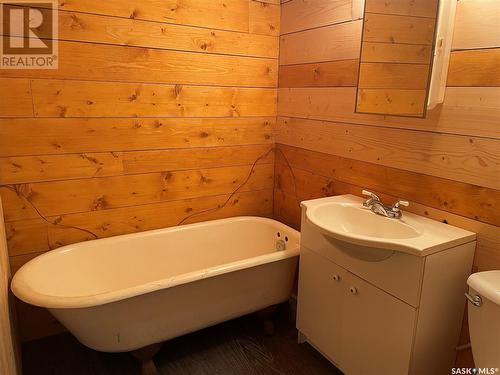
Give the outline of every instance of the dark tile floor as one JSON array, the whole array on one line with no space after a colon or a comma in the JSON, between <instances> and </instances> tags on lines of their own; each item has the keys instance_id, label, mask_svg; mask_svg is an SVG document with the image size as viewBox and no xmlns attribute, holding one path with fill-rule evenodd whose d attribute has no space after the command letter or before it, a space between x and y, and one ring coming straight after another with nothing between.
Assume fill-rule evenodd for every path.
<instances>
[{"instance_id":1,"label":"dark tile floor","mask_svg":"<svg viewBox=\"0 0 500 375\"><path fill-rule=\"evenodd\" d=\"M288 321L285 309L281 308L276 320L276 333L272 336L266 336L263 332L261 325L254 315L250 315L172 340L165 343L155 359L160 374L191 375L282 375L342 375L337 369L307 344L297 344L297 332L292 324ZM23 344L23 375L133 375L140 374L140 365L129 353L110 354L97 352L85 347L69 334L65 333L60 335Z\"/></svg>"}]
</instances>

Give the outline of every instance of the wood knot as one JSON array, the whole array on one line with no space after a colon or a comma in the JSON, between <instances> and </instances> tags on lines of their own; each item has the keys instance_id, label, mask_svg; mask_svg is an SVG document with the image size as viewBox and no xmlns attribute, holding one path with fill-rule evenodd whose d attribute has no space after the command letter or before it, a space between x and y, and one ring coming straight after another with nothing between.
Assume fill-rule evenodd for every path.
<instances>
[{"instance_id":1,"label":"wood knot","mask_svg":"<svg viewBox=\"0 0 500 375\"><path fill-rule=\"evenodd\" d=\"M130 14L129 18L132 19L136 19L139 15L139 10L136 9Z\"/></svg>"},{"instance_id":2,"label":"wood knot","mask_svg":"<svg viewBox=\"0 0 500 375\"><path fill-rule=\"evenodd\" d=\"M71 23L70 27L71 29L75 29L79 28L81 29L85 29L85 25L84 24L75 14L71 14L70 19L71 17Z\"/></svg>"},{"instance_id":3,"label":"wood knot","mask_svg":"<svg viewBox=\"0 0 500 375\"><path fill-rule=\"evenodd\" d=\"M212 182L213 180L205 176L201 175L200 178L200 183L204 184L208 184Z\"/></svg>"},{"instance_id":4,"label":"wood knot","mask_svg":"<svg viewBox=\"0 0 500 375\"><path fill-rule=\"evenodd\" d=\"M99 162L97 158L89 156L85 154L81 154L81 158L84 159L85 159L94 164L98 164L102 165L103 164Z\"/></svg>"},{"instance_id":5,"label":"wood knot","mask_svg":"<svg viewBox=\"0 0 500 375\"><path fill-rule=\"evenodd\" d=\"M22 166L10 160L8 160L9 164L15 168L18 169L22 169ZM40 158L40 160L42 163L43 165L43 162Z\"/></svg>"},{"instance_id":6,"label":"wood knot","mask_svg":"<svg viewBox=\"0 0 500 375\"><path fill-rule=\"evenodd\" d=\"M66 106L57 106L57 107L59 111L59 117L66 117L68 109Z\"/></svg>"},{"instance_id":7,"label":"wood knot","mask_svg":"<svg viewBox=\"0 0 500 375\"><path fill-rule=\"evenodd\" d=\"M333 181L329 181L322 189L322 190L325 194L325 195L329 196L334 194L334 183Z\"/></svg>"},{"instance_id":8,"label":"wood knot","mask_svg":"<svg viewBox=\"0 0 500 375\"><path fill-rule=\"evenodd\" d=\"M183 89L183 86L178 84L177 83L174 87L174 93L176 97L180 97L179 96L181 93Z\"/></svg>"},{"instance_id":9,"label":"wood knot","mask_svg":"<svg viewBox=\"0 0 500 375\"><path fill-rule=\"evenodd\" d=\"M107 203L105 197L106 196L101 196L94 200L94 201L91 206L91 209L92 211L104 209L107 205Z\"/></svg>"},{"instance_id":10,"label":"wood knot","mask_svg":"<svg viewBox=\"0 0 500 375\"><path fill-rule=\"evenodd\" d=\"M169 171L167 171L162 173L162 179L165 181L170 181L173 177L173 173Z\"/></svg>"},{"instance_id":11,"label":"wood knot","mask_svg":"<svg viewBox=\"0 0 500 375\"><path fill-rule=\"evenodd\" d=\"M205 51L207 50L210 45L209 43L205 42L204 42L200 44L200 49L204 50Z\"/></svg>"}]
</instances>

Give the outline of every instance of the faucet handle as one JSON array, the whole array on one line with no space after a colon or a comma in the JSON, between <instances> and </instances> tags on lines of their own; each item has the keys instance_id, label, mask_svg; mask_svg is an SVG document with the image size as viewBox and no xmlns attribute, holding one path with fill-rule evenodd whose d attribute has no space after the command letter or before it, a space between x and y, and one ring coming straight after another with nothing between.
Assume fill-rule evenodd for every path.
<instances>
[{"instance_id":1,"label":"faucet handle","mask_svg":"<svg viewBox=\"0 0 500 375\"><path fill-rule=\"evenodd\" d=\"M373 199L378 200L380 200L378 196L375 194L371 192L366 190L362 190L362 194L370 197Z\"/></svg>"},{"instance_id":2,"label":"faucet handle","mask_svg":"<svg viewBox=\"0 0 500 375\"><path fill-rule=\"evenodd\" d=\"M363 189L362 194L370 197L369 199L364 202L363 203L363 207L368 208L370 208L372 205L374 201L376 201L380 202L380 201L379 197L375 194L369 191Z\"/></svg>"},{"instance_id":3,"label":"faucet handle","mask_svg":"<svg viewBox=\"0 0 500 375\"><path fill-rule=\"evenodd\" d=\"M401 205L402 206L408 207L409 206L409 202L405 200L398 200L395 204L394 202L393 208L398 209L399 209Z\"/></svg>"}]
</instances>

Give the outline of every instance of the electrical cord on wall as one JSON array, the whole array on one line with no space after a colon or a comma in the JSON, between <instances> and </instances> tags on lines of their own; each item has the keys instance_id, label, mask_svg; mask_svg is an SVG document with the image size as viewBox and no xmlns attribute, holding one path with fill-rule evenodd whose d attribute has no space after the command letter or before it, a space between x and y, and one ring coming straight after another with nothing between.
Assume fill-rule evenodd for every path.
<instances>
[{"instance_id":1,"label":"electrical cord on wall","mask_svg":"<svg viewBox=\"0 0 500 375\"><path fill-rule=\"evenodd\" d=\"M63 224L56 222L52 221L43 215L32 201L27 197L22 194L16 187L16 185L12 186L13 185L0 185L0 188L5 188L12 191L20 198L29 204L33 208L36 213L42 220L48 224L60 227L62 228L78 230L86 233L94 237L94 239L98 239L100 237L91 231L86 229L74 226Z\"/></svg>"},{"instance_id":2,"label":"electrical cord on wall","mask_svg":"<svg viewBox=\"0 0 500 375\"><path fill-rule=\"evenodd\" d=\"M265 158L274 151L279 152L283 159L292 176L295 199L299 202L295 175L292 167L283 151L279 148L274 146L257 158L252 164L248 175L242 182L229 196L224 202L224 203L212 208L192 213L183 218L177 225L182 225L191 218L218 211L225 208L231 201L234 196L247 184L255 170L255 169L259 162ZM17 187L17 185L0 185L0 188L5 188L12 191L21 199L29 204L33 209L39 218L48 224L61 228L77 230L91 235L94 239L98 239L99 237L96 233L84 228L63 224L57 221L53 221L43 215L33 202L20 191Z\"/></svg>"},{"instance_id":3,"label":"electrical cord on wall","mask_svg":"<svg viewBox=\"0 0 500 375\"><path fill-rule=\"evenodd\" d=\"M188 220L194 217L205 214L218 211L226 207L230 202L233 197L246 185L250 179L259 161L267 157L270 153L274 151L278 151L283 157L285 161L287 166L291 173L293 181L295 198L299 202L297 191L296 180L293 170L286 156L281 149L276 147L272 147L267 151L256 159L252 165L249 173L245 180L233 191L222 205L208 209L196 212L189 215L182 219L177 225L182 225Z\"/></svg>"}]
</instances>

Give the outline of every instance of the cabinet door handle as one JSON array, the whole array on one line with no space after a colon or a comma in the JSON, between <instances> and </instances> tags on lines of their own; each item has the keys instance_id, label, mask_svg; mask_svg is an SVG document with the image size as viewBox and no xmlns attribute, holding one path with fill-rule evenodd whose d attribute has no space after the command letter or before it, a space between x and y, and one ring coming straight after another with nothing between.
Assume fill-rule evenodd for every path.
<instances>
[{"instance_id":1,"label":"cabinet door handle","mask_svg":"<svg viewBox=\"0 0 500 375\"><path fill-rule=\"evenodd\" d=\"M342 279L341 278L340 276L335 274L332 278L333 278L333 280L338 282Z\"/></svg>"},{"instance_id":2,"label":"cabinet door handle","mask_svg":"<svg viewBox=\"0 0 500 375\"><path fill-rule=\"evenodd\" d=\"M356 295L358 293L358 289L355 287L350 287L349 290L351 294Z\"/></svg>"}]
</instances>

